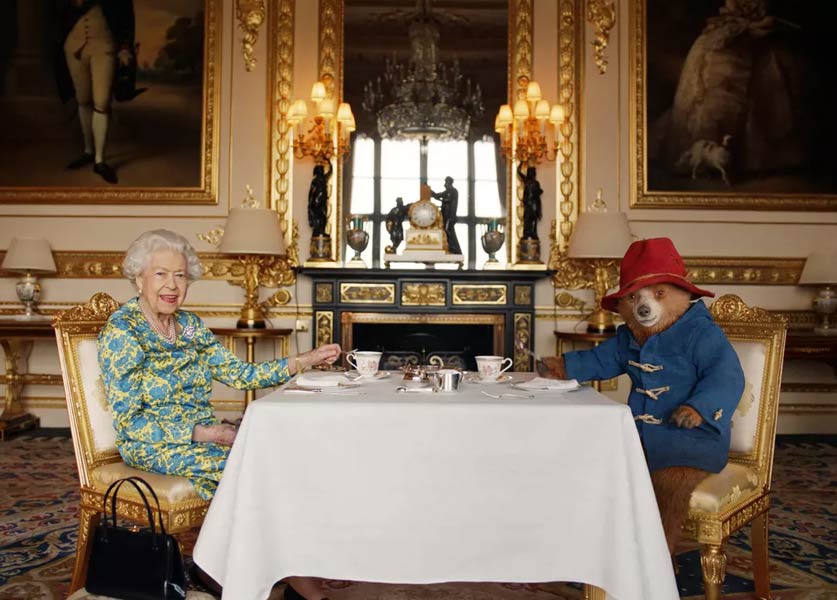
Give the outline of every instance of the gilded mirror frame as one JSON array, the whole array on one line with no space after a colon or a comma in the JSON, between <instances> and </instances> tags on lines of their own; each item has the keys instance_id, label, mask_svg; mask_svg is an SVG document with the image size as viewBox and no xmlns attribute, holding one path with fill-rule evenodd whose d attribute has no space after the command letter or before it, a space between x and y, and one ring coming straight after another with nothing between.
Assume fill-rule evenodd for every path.
<instances>
[{"instance_id":1,"label":"gilded mirror frame","mask_svg":"<svg viewBox=\"0 0 837 600\"><path fill-rule=\"evenodd\" d=\"M562 133L563 139L557 166L555 221L550 234L551 245L547 266L554 269L570 237L577 209L580 153L578 139L579 122L581 43L584 25L582 17L583 0L558 0L558 55L555 60L558 70L559 100L563 105L567 116ZM293 27L294 13L292 0L279 0L270 20L272 29L271 103L271 138L270 142L271 206L287 216L282 225L296 228L291 219L290 176L289 130L286 118L293 90ZM524 97L532 72L534 54L533 39L534 0L509 0L508 95L510 102ZM334 90L337 98L342 98L343 82L343 42L344 0L319 0L319 35L318 77ZM515 268L517 245L522 233L522 219L521 188L518 184L513 162L507 161L506 213L509 219L505 249L509 268ZM336 160L327 230L331 233L334 246L332 255L338 264L343 261L342 165Z\"/></svg>"}]
</instances>

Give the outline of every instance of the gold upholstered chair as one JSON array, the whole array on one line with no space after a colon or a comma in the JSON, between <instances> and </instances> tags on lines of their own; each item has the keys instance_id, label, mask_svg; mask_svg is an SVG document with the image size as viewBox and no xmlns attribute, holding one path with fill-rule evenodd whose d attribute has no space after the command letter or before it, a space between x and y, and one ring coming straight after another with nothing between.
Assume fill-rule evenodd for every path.
<instances>
[{"instance_id":1,"label":"gold upholstered chair","mask_svg":"<svg viewBox=\"0 0 837 600\"><path fill-rule=\"evenodd\" d=\"M732 419L731 445L728 464L720 473L711 475L696 488L691 497L689 515L684 527L684 539L696 540L701 546L701 560L706 600L717 600L721 598L726 565L724 546L729 536L747 524L751 524L752 560L756 597L769 599L768 544L768 511L770 504L771 482L781 378L787 324L783 317L770 314L761 309L748 307L737 295L725 295L713 303L710 310L715 321L725 332L739 357L745 376L745 391Z\"/></svg>"},{"instance_id":2,"label":"gold upholstered chair","mask_svg":"<svg viewBox=\"0 0 837 600\"><path fill-rule=\"evenodd\" d=\"M56 316L53 324L56 333L60 364L64 383L72 438L80 481L80 523L70 594L85 585L91 535L101 516L103 497L110 483L125 476L140 476L150 483L161 501L160 519L169 533L177 534L201 525L209 504L198 496L189 480L182 477L150 473L129 467L122 460L115 446L116 433L106 398L98 362L97 337L107 319L119 306L108 294L100 293L93 296L87 304L74 307ZM148 524L145 508L134 491L126 486L118 493L117 516L133 522Z\"/></svg>"}]
</instances>

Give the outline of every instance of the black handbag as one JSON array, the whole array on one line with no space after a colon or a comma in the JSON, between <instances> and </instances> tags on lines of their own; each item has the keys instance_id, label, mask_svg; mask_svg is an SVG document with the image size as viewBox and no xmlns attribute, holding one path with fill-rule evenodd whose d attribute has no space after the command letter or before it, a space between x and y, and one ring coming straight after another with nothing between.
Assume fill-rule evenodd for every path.
<instances>
[{"instance_id":1,"label":"black handbag","mask_svg":"<svg viewBox=\"0 0 837 600\"><path fill-rule=\"evenodd\" d=\"M159 501L151 486L139 476L119 479L110 485L103 500L102 517L93 534L85 589L88 593L126 600L182 600L186 598L186 580L178 544L172 535L167 534L160 518L158 533L150 504L142 488L143 485L157 504L158 515L160 508ZM116 518L116 502L119 489L126 482L136 488L145 506L150 526L141 529L118 526ZM108 518L108 503L110 499L110 522Z\"/></svg>"}]
</instances>

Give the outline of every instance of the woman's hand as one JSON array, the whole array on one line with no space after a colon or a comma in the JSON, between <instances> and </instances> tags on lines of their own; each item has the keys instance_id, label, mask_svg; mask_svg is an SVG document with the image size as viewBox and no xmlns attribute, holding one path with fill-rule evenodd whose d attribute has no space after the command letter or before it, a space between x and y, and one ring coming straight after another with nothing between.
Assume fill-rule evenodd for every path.
<instances>
[{"instance_id":1,"label":"woman's hand","mask_svg":"<svg viewBox=\"0 0 837 600\"><path fill-rule=\"evenodd\" d=\"M311 367L325 363L331 364L337 360L342 352L339 344L325 344L313 350L298 355L291 363L292 366L295 371L301 371Z\"/></svg>"},{"instance_id":2,"label":"woman's hand","mask_svg":"<svg viewBox=\"0 0 837 600\"><path fill-rule=\"evenodd\" d=\"M227 424L220 424L206 425L198 424L194 426L192 440L193 442L202 443L215 443L226 446L231 446L235 439L237 430L233 425Z\"/></svg>"}]
</instances>

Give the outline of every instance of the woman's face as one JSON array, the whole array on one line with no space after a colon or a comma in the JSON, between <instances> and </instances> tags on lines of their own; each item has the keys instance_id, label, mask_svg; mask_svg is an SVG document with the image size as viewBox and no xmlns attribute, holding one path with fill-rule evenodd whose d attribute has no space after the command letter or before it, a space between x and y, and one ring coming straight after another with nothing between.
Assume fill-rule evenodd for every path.
<instances>
[{"instance_id":1,"label":"woman's face","mask_svg":"<svg viewBox=\"0 0 837 600\"><path fill-rule=\"evenodd\" d=\"M150 255L148 267L135 281L141 296L149 307L157 314L173 314L178 307L185 301L188 285L186 266L186 258L178 252L166 249L154 252Z\"/></svg>"}]
</instances>

